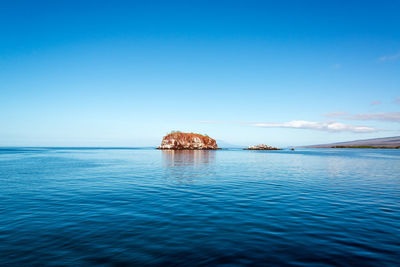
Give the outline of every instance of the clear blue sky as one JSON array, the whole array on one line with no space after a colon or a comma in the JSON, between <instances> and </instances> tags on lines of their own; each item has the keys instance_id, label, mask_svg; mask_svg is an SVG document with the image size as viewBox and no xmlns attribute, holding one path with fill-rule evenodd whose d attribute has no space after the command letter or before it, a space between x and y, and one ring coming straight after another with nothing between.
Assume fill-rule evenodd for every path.
<instances>
[{"instance_id":1,"label":"clear blue sky","mask_svg":"<svg viewBox=\"0 0 400 267\"><path fill-rule=\"evenodd\" d=\"M400 135L400 1L123 1L10 1L0 1L0 146L154 146L159 144L163 135L171 130L200 132L230 143L242 145L262 143L285 146Z\"/></svg>"}]
</instances>

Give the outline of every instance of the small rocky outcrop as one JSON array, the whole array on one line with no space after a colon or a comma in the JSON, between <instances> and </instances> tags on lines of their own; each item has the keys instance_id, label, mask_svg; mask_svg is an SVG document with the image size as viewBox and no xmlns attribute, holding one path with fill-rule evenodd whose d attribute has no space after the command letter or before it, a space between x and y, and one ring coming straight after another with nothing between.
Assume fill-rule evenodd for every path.
<instances>
[{"instance_id":1,"label":"small rocky outcrop","mask_svg":"<svg viewBox=\"0 0 400 267\"><path fill-rule=\"evenodd\" d=\"M272 147L267 145L261 144L260 145L252 146L248 146L250 147L243 149L246 150L281 150L280 148Z\"/></svg>"},{"instance_id":2,"label":"small rocky outcrop","mask_svg":"<svg viewBox=\"0 0 400 267\"><path fill-rule=\"evenodd\" d=\"M157 149L170 150L214 150L218 149L216 141L208 136L194 133L173 132L163 137L161 144Z\"/></svg>"}]
</instances>

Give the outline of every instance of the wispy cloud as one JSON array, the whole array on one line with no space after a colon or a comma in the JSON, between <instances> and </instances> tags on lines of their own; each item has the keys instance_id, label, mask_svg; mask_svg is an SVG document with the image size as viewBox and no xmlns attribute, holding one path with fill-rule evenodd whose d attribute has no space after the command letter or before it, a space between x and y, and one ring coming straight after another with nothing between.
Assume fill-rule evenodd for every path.
<instances>
[{"instance_id":1,"label":"wispy cloud","mask_svg":"<svg viewBox=\"0 0 400 267\"><path fill-rule=\"evenodd\" d=\"M380 105L382 102L378 100L371 102L370 106L371 105Z\"/></svg>"},{"instance_id":2,"label":"wispy cloud","mask_svg":"<svg viewBox=\"0 0 400 267\"><path fill-rule=\"evenodd\" d=\"M399 104L400 102L400 97L397 97L394 101L395 104Z\"/></svg>"},{"instance_id":3,"label":"wispy cloud","mask_svg":"<svg viewBox=\"0 0 400 267\"><path fill-rule=\"evenodd\" d=\"M344 112L331 112L323 115L332 118L348 120L370 121L377 121L396 122L400 122L400 112L388 112L372 113L368 113L352 115Z\"/></svg>"},{"instance_id":4,"label":"wispy cloud","mask_svg":"<svg viewBox=\"0 0 400 267\"><path fill-rule=\"evenodd\" d=\"M391 61L396 60L400 58L400 52L396 54L383 56L379 58L379 61L383 62L387 61Z\"/></svg>"},{"instance_id":5,"label":"wispy cloud","mask_svg":"<svg viewBox=\"0 0 400 267\"><path fill-rule=\"evenodd\" d=\"M222 121L208 120L202 120L197 122L200 122L198 123L211 124L221 124L226 123Z\"/></svg>"},{"instance_id":6,"label":"wispy cloud","mask_svg":"<svg viewBox=\"0 0 400 267\"><path fill-rule=\"evenodd\" d=\"M396 122L400 122L400 112L384 112L380 113L373 113L359 114L351 116L345 119L351 120L355 120L374 121L381 121Z\"/></svg>"},{"instance_id":7,"label":"wispy cloud","mask_svg":"<svg viewBox=\"0 0 400 267\"><path fill-rule=\"evenodd\" d=\"M333 64L332 67L333 69L337 69L341 68L341 64Z\"/></svg>"},{"instance_id":8,"label":"wispy cloud","mask_svg":"<svg viewBox=\"0 0 400 267\"><path fill-rule=\"evenodd\" d=\"M347 112L337 111L333 111L335 112L330 112L322 115L329 118L335 118L342 117L348 115L348 113Z\"/></svg>"},{"instance_id":9,"label":"wispy cloud","mask_svg":"<svg viewBox=\"0 0 400 267\"><path fill-rule=\"evenodd\" d=\"M297 120L288 122L280 123L256 123L251 125L255 127L278 128L284 128L307 129L334 132L345 132L366 133L375 132L379 130L371 127L363 126L359 126L334 122L314 122L308 121Z\"/></svg>"}]
</instances>

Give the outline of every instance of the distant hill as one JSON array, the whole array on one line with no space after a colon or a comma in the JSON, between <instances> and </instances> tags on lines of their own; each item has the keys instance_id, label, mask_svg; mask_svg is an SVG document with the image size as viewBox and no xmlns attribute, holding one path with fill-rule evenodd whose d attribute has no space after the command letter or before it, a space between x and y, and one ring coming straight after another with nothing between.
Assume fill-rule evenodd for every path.
<instances>
[{"instance_id":1,"label":"distant hill","mask_svg":"<svg viewBox=\"0 0 400 267\"><path fill-rule=\"evenodd\" d=\"M236 144L231 144L222 140L218 140L218 139L216 140L219 147L222 148L241 148L244 146L234 145Z\"/></svg>"},{"instance_id":2,"label":"distant hill","mask_svg":"<svg viewBox=\"0 0 400 267\"><path fill-rule=\"evenodd\" d=\"M321 148L375 148L400 148L400 136L395 136L397 137L392 137L378 138L372 139L358 140L346 142L341 142L328 144L324 144L308 146L306 147Z\"/></svg>"}]
</instances>

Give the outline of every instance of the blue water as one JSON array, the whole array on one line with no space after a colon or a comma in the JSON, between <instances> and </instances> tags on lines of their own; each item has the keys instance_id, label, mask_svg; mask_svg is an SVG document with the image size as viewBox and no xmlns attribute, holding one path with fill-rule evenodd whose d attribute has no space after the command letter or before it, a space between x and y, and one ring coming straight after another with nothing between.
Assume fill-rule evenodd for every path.
<instances>
[{"instance_id":1,"label":"blue water","mask_svg":"<svg viewBox=\"0 0 400 267\"><path fill-rule=\"evenodd\" d=\"M35 265L40 266L83 266L94 265L109 266L152 265L194 266L201 265L299 265L392 266L400 263L400 150L336 149L315 149L291 151L250 151L236 150L171 152L150 149L0 148L0 265L19 266Z\"/></svg>"}]
</instances>

